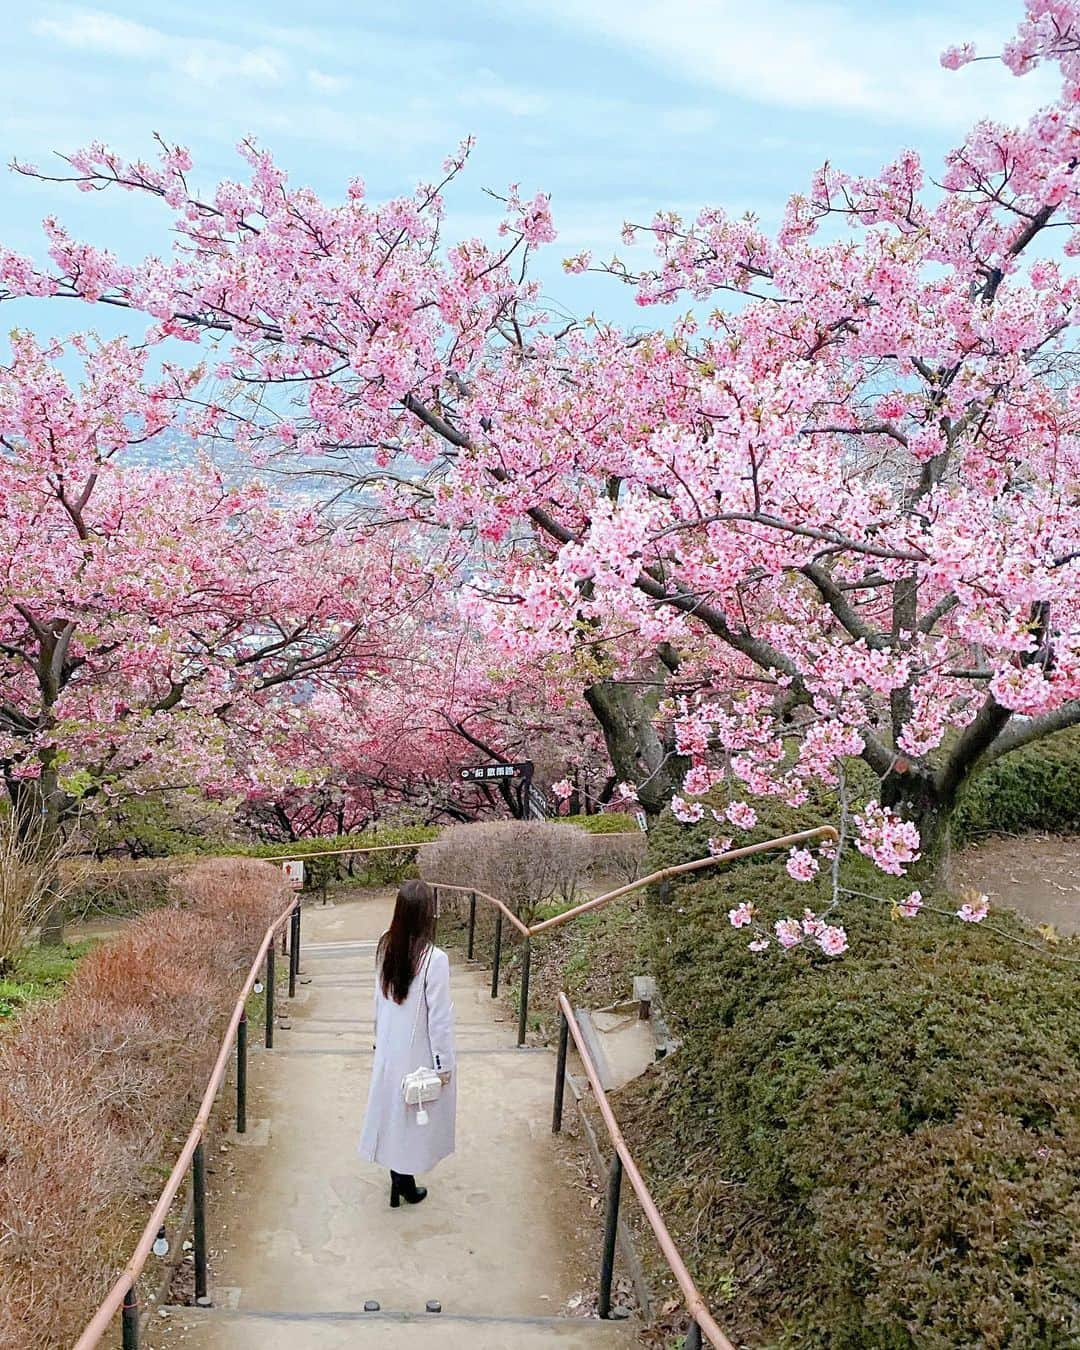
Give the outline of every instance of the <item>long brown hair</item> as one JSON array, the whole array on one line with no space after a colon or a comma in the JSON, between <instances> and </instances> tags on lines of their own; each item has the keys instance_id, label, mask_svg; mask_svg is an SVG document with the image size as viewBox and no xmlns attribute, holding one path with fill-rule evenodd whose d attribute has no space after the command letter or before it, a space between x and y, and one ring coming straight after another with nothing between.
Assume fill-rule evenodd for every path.
<instances>
[{"instance_id":1,"label":"long brown hair","mask_svg":"<svg viewBox=\"0 0 1080 1350\"><path fill-rule=\"evenodd\" d=\"M399 1004L404 1003L425 951L433 939L435 926L435 899L432 887L420 880L408 880L399 888L390 929L381 937L378 948L378 963L383 994Z\"/></svg>"}]
</instances>

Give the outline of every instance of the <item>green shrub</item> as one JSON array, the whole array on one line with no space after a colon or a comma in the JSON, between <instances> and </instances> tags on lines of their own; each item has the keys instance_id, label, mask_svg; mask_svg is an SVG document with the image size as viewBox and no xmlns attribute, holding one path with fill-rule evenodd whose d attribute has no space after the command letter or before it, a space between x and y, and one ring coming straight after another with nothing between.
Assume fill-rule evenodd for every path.
<instances>
[{"instance_id":1,"label":"green shrub","mask_svg":"<svg viewBox=\"0 0 1080 1350\"><path fill-rule=\"evenodd\" d=\"M709 837L733 837L733 847L754 844L825 825L837 826L839 812L837 800L832 791L820 785L812 784L807 802L795 809L778 798L758 798L744 793L741 798L753 806L757 814L757 823L751 831L741 830L716 822L707 812L704 820L694 825L683 825L667 810L650 826L647 872L709 856ZM848 771L849 805L853 809L870 794L871 780L857 763ZM727 868L748 864L723 864Z\"/></svg>"},{"instance_id":2,"label":"green shrub","mask_svg":"<svg viewBox=\"0 0 1080 1350\"><path fill-rule=\"evenodd\" d=\"M435 840L441 831L435 826L415 826L389 829L342 836L311 837L292 842L231 847L228 851L236 855L268 859L298 857L305 860L305 887L311 889L347 878L352 884L369 886L390 885L417 874L415 845ZM335 850L372 848L391 845L398 846L389 851L355 856L340 853L335 856L313 857L308 855L324 853L333 854Z\"/></svg>"},{"instance_id":3,"label":"green shrub","mask_svg":"<svg viewBox=\"0 0 1080 1350\"><path fill-rule=\"evenodd\" d=\"M79 857L63 865L70 873L64 892L65 918L72 922L104 915L131 917L161 906L169 901L171 881L199 860L189 857L129 861L109 859L100 862Z\"/></svg>"},{"instance_id":4,"label":"green shrub","mask_svg":"<svg viewBox=\"0 0 1080 1350\"><path fill-rule=\"evenodd\" d=\"M972 780L963 790L954 819L954 840L958 843L992 834L1010 834L1033 830L1064 832L1080 829L1080 728L1059 733L1015 752L999 761Z\"/></svg>"},{"instance_id":5,"label":"green shrub","mask_svg":"<svg viewBox=\"0 0 1080 1350\"><path fill-rule=\"evenodd\" d=\"M626 1095L660 1204L684 1237L693 1234L695 1272L714 1299L730 1298L733 1278L740 1293L729 1305L739 1337L754 1342L847 1350L943 1350L947 1347L1064 1347L1080 1343L1080 990L1076 967L1019 944L1032 936L1012 916L993 914L994 931L931 915L892 922L889 906L847 898L841 914L853 946L841 960L813 951L749 953L746 933L730 927L726 910L745 899L756 904L768 919L828 904L824 878L805 886L789 879L779 858L754 859L651 897L644 946L684 1046L672 1062ZM654 831L652 868L701 853L693 832L666 819ZM911 883L884 877L856 854L845 861L843 881L854 889L895 897ZM1056 950L1080 959L1080 942Z\"/></svg>"},{"instance_id":6,"label":"green shrub","mask_svg":"<svg viewBox=\"0 0 1080 1350\"><path fill-rule=\"evenodd\" d=\"M588 815L579 814L555 818L557 823L578 826L591 834L610 834L639 832L639 827L633 815L622 812L610 812Z\"/></svg>"}]
</instances>

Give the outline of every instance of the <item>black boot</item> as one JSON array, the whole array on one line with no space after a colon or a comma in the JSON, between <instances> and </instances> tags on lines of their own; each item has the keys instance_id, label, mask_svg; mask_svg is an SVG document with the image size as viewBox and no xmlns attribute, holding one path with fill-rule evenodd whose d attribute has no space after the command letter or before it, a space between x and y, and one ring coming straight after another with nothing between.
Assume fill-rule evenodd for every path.
<instances>
[{"instance_id":1,"label":"black boot","mask_svg":"<svg viewBox=\"0 0 1080 1350\"><path fill-rule=\"evenodd\" d=\"M413 1175L397 1173L391 1170L391 1188L390 1207L398 1208L402 1198L409 1204L418 1204L423 1201L427 1194L427 1188L417 1186Z\"/></svg>"}]
</instances>

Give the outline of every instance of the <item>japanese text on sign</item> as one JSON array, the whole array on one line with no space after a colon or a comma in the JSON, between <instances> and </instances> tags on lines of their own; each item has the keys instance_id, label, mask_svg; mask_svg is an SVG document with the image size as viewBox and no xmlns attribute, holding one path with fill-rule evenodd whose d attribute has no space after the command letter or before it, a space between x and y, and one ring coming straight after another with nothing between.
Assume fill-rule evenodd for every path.
<instances>
[{"instance_id":1,"label":"japanese text on sign","mask_svg":"<svg viewBox=\"0 0 1080 1350\"><path fill-rule=\"evenodd\" d=\"M463 767L459 770L460 778L464 781L496 781L512 778L516 776L525 777L531 777L533 766L530 762L516 764L508 764L504 763L491 765Z\"/></svg>"}]
</instances>

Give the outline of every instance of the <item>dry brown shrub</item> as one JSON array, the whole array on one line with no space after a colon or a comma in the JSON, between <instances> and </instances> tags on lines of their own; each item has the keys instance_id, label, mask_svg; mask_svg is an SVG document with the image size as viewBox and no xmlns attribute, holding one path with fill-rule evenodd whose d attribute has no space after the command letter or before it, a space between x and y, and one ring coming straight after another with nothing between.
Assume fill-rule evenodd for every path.
<instances>
[{"instance_id":1,"label":"dry brown shrub","mask_svg":"<svg viewBox=\"0 0 1080 1350\"><path fill-rule=\"evenodd\" d=\"M0 810L0 975L7 970L32 929L53 905L64 902L66 882L63 863L75 845L75 838L51 837L42 819L20 820L10 808L3 806Z\"/></svg>"},{"instance_id":2,"label":"dry brown shrub","mask_svg":"<svg viewBox=\"0 0 1080 1350\"><path fill-rule=\"evenodd\" d=\"M189 869L173 890L169 907L135 919L122 936L90 953L81 963L62 999L24 1014L0 1047L0 1348L31 1346L44 1350L70 1346L122 1267L176 1152L176 1135L185 1133L218 1052L220 1031L266 926L287 901L279 873L264 863L245 860L212 860Z\"/></svg>"},{"instance_id":3,"label":"dry brown shrub","mask_svg":"<svg viewBox=\"0 0 1080 1350\"><path fill-rule=\"evenodd\" d=\"M598 834L589 836L590 849L586 874L590 882L598 883L612 880L618 885L630 884L641 876L647 849L647 836L643 832L627 833Z\"/></svg>"},{"instance_id":4,"label":"dry brown shrub","mask_svg":"<svg viewBox=\"0 0 1080 1350\"><path fill-rule=\"evenodd\" d=\"M484 891L504 901L524 922L531 923L540 906L558 900L570 905L586 883L614 882L626 885L639 876L645 855L645 834L590 835L577 827L555 823L509 821L456 826L446 830L419 854L423 878L429 881Z\"/></svg>"},{"instance_id":5,"label":"dry brown shrub","mask_svg":"<svg viewBox=\"0 0 1080 1350\"><path fill-rule=\"evenodd\" d=\"M423 877L432 883L445 883L483 891L503 901L526 923L531 922L539 906L557 898L572 899L589 857L590 838L577 828L545 822L504 821L455 826L447 830L419 854Z\"/></svg>"}]
</instances>

